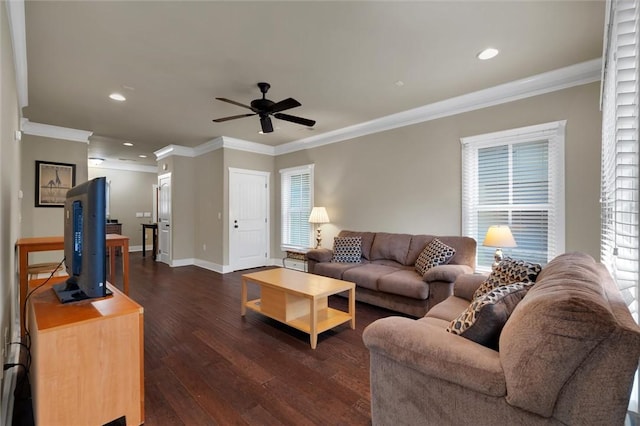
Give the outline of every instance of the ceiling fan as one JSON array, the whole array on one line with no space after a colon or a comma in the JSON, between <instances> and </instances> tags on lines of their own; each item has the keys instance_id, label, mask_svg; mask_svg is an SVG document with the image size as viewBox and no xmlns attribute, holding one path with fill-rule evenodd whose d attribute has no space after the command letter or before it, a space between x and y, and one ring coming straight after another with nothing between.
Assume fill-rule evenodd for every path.
<instances>
[{"instance_id":1,"label":"ceiling fan","mask_svg":"<svg viewBox=\"0 0 640 426\"><path fill-rule=\"evenodd\" d=\"M270 87L270 83L261 82L257 84L262 94L262 98L258 99L252 100L249 106L229 99L216 97L216 99L252 110L253 113L242 114L212 120L215 122L223 122L240 118L257 115L260 117L260 121L263 133L269 133L273 132L273 127L270 116L283 120L310 127L314 126L316 121L300 117L282 113L282 111L297 107L302 105L298 101L292 98L288 98L277 103L265 98L266 94Z\"/></svg>"}]
</instances>

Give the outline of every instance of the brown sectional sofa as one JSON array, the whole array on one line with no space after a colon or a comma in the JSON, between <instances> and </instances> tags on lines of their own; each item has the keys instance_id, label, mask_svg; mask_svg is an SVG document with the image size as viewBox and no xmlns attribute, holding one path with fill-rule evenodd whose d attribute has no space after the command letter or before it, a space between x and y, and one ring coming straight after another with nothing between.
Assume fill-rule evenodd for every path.
<instances>
[{"instance_id":1,"label":"brown sectional sofa","mask_svg":"<svg viewBox=\"0 0 640 426\"><path fill-rule=\"evenodd\" d=\"M476 241L472 238L456 236L437 237L440 241L456 250L455 254L446 265L441 265L431 268L422 277L416 272L415 263L425 246L436 237L432 235L414 235L397 233L341 231L338 236L343 237L359 236L362 240L362 255L359 263L340 263L332 262L333 250L323 248L310 250L307 254L308 262L308 272L356 283L356 300L418 317L423 316L431 307L447 298L453 291L453 284L459 275L472 273L475 267Z\"/></svg>"},{"instance_id":2,"label":"brown sectional sofa","mask_svg":"<svg viewBox=\"0 0 640 426\"><path fill-rule=\"evenodd\" d=\"M605 267L584 253L569 253L557 257L542 269L535 284L515 307L500 334L498 352L445 330L450 322L468 307L473 294L485 277L476 275L463 275L456 281L453 295L429 311L425 317L418 320L395 316L377 320L364 329L363 340L370 351L371 401L373 425L597 425L623 425L633 380L640 355L640 329L630 314L615 283Z\"/></svg>"}]
</instances>

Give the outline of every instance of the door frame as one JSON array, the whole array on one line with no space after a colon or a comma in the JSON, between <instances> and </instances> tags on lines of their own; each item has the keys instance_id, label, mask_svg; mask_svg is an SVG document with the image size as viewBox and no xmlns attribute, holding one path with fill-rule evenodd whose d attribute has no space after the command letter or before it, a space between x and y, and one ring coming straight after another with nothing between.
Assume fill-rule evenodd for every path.
<instances>
[{"instance_id":1,"label":"door frame","mask_svg":"<svg viewBox=\"0 0 640 426\"><path fill-rule=\"evenodd\" d=\"M228 216L227 231L229 245L228 248L228 255L230 271L235 271L237 266L234 250L236 249L235 242L231 240L233 234L232 229L233 223L231 218L233 217L232 194L232 181L236 173L247 174L265 177L267 188L266 186L265 208L266 212L265 243L265 250L266 254L265 261L265 265L268 265L270 261L270 233L271 229L270 206L271 187L270 182L271 172L230 167L228 167Z\"/></svg>"},{"instance_id":2,"label":"door frame","mask_svg":"<svg viewBox=\"0 0 640 426\"><path fill-rule=\"evenodd\" d=\"M158 229L157 228L158 236L158 252L157 261L173 266L172 247L173 241L172 234L173 228L172 224L173 220L172 213L172 201L169 204L169 215L170 219L169 221L170 227L168 232L169 236L167 259L167 262L163 261L161 256L160 249L162 245L160 240L161 234L161 226L159 214L159 210L157 219ZM172 176L171 172L158 175L158 182L157 186L158 202L157 204L159 209L160 203L159 196L160 198L161 180L167 178L168 178L170 182L170 189L172 186ZM171 195L171 201L173 198L172 193Z\"/></svg>"}]
</instances>

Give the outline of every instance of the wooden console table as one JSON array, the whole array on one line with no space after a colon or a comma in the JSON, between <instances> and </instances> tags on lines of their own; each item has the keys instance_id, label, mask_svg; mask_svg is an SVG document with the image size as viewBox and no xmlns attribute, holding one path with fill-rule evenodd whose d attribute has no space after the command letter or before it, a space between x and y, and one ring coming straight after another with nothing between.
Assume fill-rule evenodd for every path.
<instances>
[{"instance_id":1,"label":"wooden console table","mask_svg":"<svg viewBox=\"0 0 640 426\"><path fill-rule=\"evenodd\" d=\"M156 260L157 247L158 231L158 223L142 223L142 254L144 258L146 255L146 230L151 228L152 232L152 248L153 246L152 256L153 260Z\"/></svg>"},{"instance_id":2,"label":"wooden console table","mask_svg":"<svg viewBox=\"0 0 640 426\"><path fill-rule=\"evenodd\" d=\"M124 417L128 425L144 423L144 381L143 308L107 282L113 295L104 298L61 304L50 287L41 288L28 299L28 326L31 338L32 367L30 375L35 423L43 425L102 425ZM65 277L55 277L52 281L62 281Z\"/></svg>"},{"instance_id":3,"label":"wooden console table","mask_svg":"<svg viewBox=\"0 0 640 426\"><path fill-rule=\"evenodd\" d=\"M20 309L23 309L28 289L28 255L32 252L51 251L64 250L64 239L61 235L51 237L41 237L21 238L16 243L16 248L18 251L18 263L20 294ZM122 252L122 269L123 273L122 280L124 293L128 295L129 291L129 237L115 234L106 234L106 245L109 252L109 260L110 264L109 275L109 281L115 284L116 260L115 251L117 247L121 248Z\"/></svg>"}]
</instances>

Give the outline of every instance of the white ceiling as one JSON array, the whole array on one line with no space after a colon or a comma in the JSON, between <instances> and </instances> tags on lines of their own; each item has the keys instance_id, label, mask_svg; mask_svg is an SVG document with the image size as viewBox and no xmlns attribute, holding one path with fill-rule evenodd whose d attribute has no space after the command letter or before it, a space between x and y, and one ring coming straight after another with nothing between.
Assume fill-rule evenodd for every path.
<instances>
[{"instance_id":1,"label":"white ceiling","mask_svg":"<svg viewBox=\"0 0 640 426\"><path fill-rule=\"evenodd\" d=\"M92 131L89 155L113 159L124 159L137 164L155 164L154 151L171 144L194 147L222 135L275 146L317 135L446 99L600 57L604 23L605 1L475 1L410 2L240 1L29 1L25 2L28 76L28 105L22 112L32 122ZM250 112L242 108L215 100L220 96L246 104L260 96L256 82L266 81L272 85L267 97L277 102L292 96L303 106L285 112L318 121L313 129L274 119L275 133L260 136L257 116L216 124L211 119ZM488 45L500 49L499 57L481 62L474 56ZM128 100L120 104L107 98L112 91L124 94ZM134 143L134 147L123 147L124 140Z\"/></svg>"}]
</instances>

